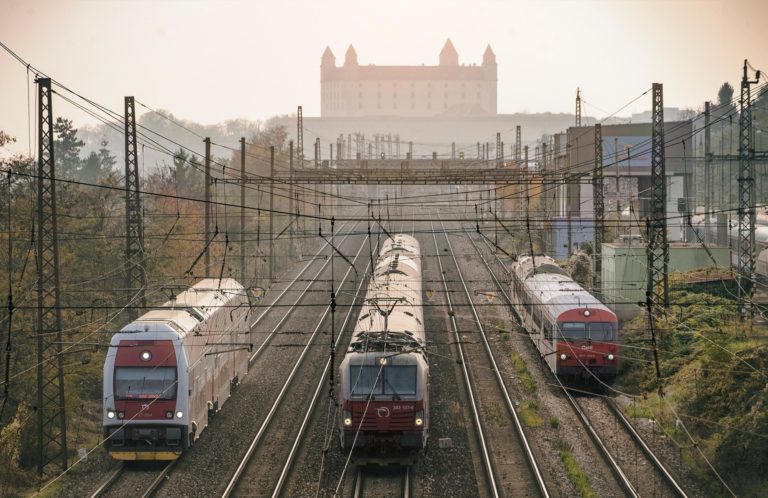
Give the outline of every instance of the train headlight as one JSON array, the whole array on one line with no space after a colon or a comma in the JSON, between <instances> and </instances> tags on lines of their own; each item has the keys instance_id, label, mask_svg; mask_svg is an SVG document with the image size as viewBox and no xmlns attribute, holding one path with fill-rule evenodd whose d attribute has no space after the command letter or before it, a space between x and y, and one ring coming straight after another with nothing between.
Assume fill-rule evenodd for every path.
<instances>
[{"instance_id":1,"label":"train headlight","mask_svg":"<svg viewBox=\"0 0 768 498\"><path fill-rule=\"evenodd\" d=\"M116 413L115 411L110 409L109 411L108 409L106 414L108 419L114 419L116 415Z\"/></svg>"},{"instance_id":2,"label":"train headlight","mask_svg":"<svg viewBox=\"0 0 768 498\"><path fill-rule=\"evenodd\" d=\"M613 354L609 354L608 353L607 358L609 361L613 361L614 359L615 358Z\"/></svg>"},{"instance_id":3,"label":"train headlight","mask_svg":"<svg viewBox=\"0 0 768 498\"><path fill-rule=\"evenodd\" d=\"M347 411L343 411L343 423L345 427L348 427L352 425L352 419L351 412Z\"/></svg>"},{"instance_id":4,"label":"train headlight","mask_svg":"<svg viewBox=\"0 0 768 498\"><path fill-rule=\"evenodd\" d=\"M424 422L424 410L420 410L416 412L416 413L414 422L415 426L419 427L423 426Z\"/></svg>"},{"instance_id":5,"label":"train headlight","mask_svg":"<svg viewBox=\"0 0 768 498\"><path fill-rule=\"evenodd\" d=\"M165 416L167 417L165 418L172 419L173 417L173 412L171 411L166 411Z\"/></svg>"},{"instance_id":6,"label":"train headlight","mask_svg":"<svg viewBox=\"0 0 768 498\"><path fill-rule=\"evenodd\" d=\"M117 413L117 415L118 419L123 419L125 417L125 413L121 411Z\"/></svg>"},{"instance_id":7,"label":"train headlight","mask_svg":"<svg viewBox=\"0 0 768 498\"><path fill-rule=\"evenodd\" d=\"M563 353L561 354L560 355L560 360L562 360L563 361L567 359L567 355Z\"/></svg>"},{"instance_id":8,"label":"train headlight","mask_svg":"<svg viewBox=\"0 0 768 498\"><path fill-rule=\"evenodd\" d=\"M585 317L589 317L591 314L591 313L589 309L585 309L583 313L583 314Z\"/></svg>"},{"instance_id":9,"label":"train headlight","mask_svg":"<svg viewBox=\"0 0 768 498\"><path fill-rule=\"evenodd\" d=\"M176 417L179 419L183 418L184 414L184 412L182 411L177 411L176 413Z\"/></svg>"},{"instance_id":10,"label":"train headlight","mask_svg":"<svg viewBox=\"0 0 768 498\"><path fill-rule=\"evenodd\" d=\"M379 359L379 363L382 367L383 366L387 365L388 360L387 357L380 357Z\"/></svg>"},{"instance_id":11,"label":"train headlight","mask_svg":"<svg viewBox=\"0 0 768 498\"><path fill-rule=\"evenodd\" d=\"M152 357L152 355L150 351L145 351L147 350L140 352L140 357L142 361L149 361Z\"/></svg>"}]
</instances>

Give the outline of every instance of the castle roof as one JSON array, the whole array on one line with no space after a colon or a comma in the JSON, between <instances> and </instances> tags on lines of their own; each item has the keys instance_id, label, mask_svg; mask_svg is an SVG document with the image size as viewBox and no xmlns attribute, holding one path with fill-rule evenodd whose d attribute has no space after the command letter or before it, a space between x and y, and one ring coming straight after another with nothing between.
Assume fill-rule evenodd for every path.
<instances>
[{"instance_id":1,"label":"castle roof","mask_svg":"<svg viewBox=\"0 0 768 498\"><path fill-rule=\"evenodd\" d=\"M440 53L440 56L453 56L458 57L458 54L455 48L450 39L451 38L448 38L442 49Z\"/></svg>"},{"instance_id":2,"label":"castle roof","mask_svg":"<svg viewBox=\"0 0 768 498\"><path fill-rule=\"evenodd\" d=\"M321 60L324 62L328 62L328 61L335 64L335 56L328 45L322 55Z\"/></svg>"},{"instance_id":3,"label":"castle roof","mask_svg":"<svg viewBox=\"0 0 768 498\"><path fill-rule=\"evenodd\" d=\"M351 64L353 65L357 65L357 54L352 44L350 44L346 52L345 57L345 65Z\"/></svg>"}]
</instances>

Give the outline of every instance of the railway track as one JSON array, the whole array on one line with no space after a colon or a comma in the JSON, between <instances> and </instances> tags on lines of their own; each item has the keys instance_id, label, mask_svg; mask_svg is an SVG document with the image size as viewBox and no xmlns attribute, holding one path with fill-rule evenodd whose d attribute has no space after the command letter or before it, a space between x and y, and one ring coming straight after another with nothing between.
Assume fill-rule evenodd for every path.
<instances>
[{"instance_id":1,"label":"railway track","mask_svg":"<svg viewBox=\"0 0 768 498\"><path fill-rule=\"evenodd\" d=\"M169 474L178 460L175 460L163 466L163 469L145 469L127 468L131 465L124 463L117 466L90 496L90 498L98 498L114 496L117 497L134 496L144 498L151 497Z\"/></svg>"},{"instance_id":2,"label":"railway track","mask_svg":"<svg viewBox=\"0 0 768 498\"><path fill-rule=\"evenodd\" d=\"M605 462L611 470L617 482L628 496L688 496L680 484L634 428L631 423L611 399L601 396L582 396L577 399L571 392L557 377L553 376L557 385L562 391ZM498 290L511 308L512 304L505 290L480 252L471 236L467 233L468 238L477 251L490 274ZM615 456L608 448L635 448L633 452ZM483 238L483 242L503 268L505 267L487 239ZM611 439L610 443L605 443L606 439Z\"/></svg>"},{"instance_id":3,"label":"railway track","mask_svg":"<svg viewBox=\"0 0 768 498\"><path fill-rule=\"evenodd\" d=\"M354 482L352 498L377 497L389 497L410 498L411 494L411 475L409 466L393 474L384 474L380 472L375 473L361 469L358 469Z\"/></svg>"},{"instance_id":4,"label":"railway track","mask_svg":"<svg viewBox=\"0 0 768 498\"><path fill-rule=\"evenodd\" d=\"M251 496L278 496L281 491L297 448L301 442L304 429L322 389L328 370L335 367L328 360L324 350L312 347L315 339L332 311L330 303L323 311L293 367L249 447L223 492L221 497L227 497L236 494L247 494ZM285 457L281 460L287 463L279 467L266 465L256 469L251 466L251 461L256 461L262 464L267 461L274 462L276 455L284 454L288 445L286 440L293 440L293 444ZM323 362L326 367L311 397L312 400L308 408L305 402L310 395L310 384L308 379L316 378L311 372L318 373ZM354 270L353 266L349 265L336 290L337 294ZM356 252L354 262L358 259L366 244L364 240ZM294 382L303 367L307 374L300 382ZM304 422L299 425L295 421L304 413ZM335 339L335 344L339 343L343 334L339 334ZM358 278L358 289L362 287L362 279ZM298 425L297 433L291 434ZM304 368L305 361L311 364Z\"/></svg>"},{"instance_id":5,"label":"railway track","mask_svg":"<svg viewBox=\"0 0 768 498\"><path fill-rule=\"evenodd\" d=\"M475 425L486 478L486 491L489 496L550 496L528 440L488 342L486 332L473 301L454 251L447 231L441 222L446 249L454 265L457 281L461 283L460 297L455 303L470 311L470 316L462 316L457 319L457 311L452 302L435 230L432 225L433 238L448 303L450 316ZM459 331L472 329L478 332L481 342L469 341L467 336L462 336ZM466 325L459 327L459 320ZM515 427L513 432L507 427Z\"/></svg>"},{"instance_id":6,"label":"railway track","mask_svg":"<svg viewBox=\"0 0 768 498\"><path fill-rule=\"evenodd\" d=\"M605 397L586 394L575 396L567 387L559 384L593 440L628 495L637 497L644 496L669 497L675 496L684 497L688 496L681 486L632 426L613 401ZM608 448L635 448L633 452L625 451L620 454Z\"/></svg>"}]
</instances>

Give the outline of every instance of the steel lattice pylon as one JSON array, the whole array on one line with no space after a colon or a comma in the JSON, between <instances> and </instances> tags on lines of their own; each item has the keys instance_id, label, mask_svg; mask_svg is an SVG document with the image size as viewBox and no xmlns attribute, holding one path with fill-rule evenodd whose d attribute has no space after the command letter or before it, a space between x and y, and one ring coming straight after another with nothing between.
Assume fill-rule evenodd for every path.
<instances>
[{"instance_id":1,"label":"steel lattice pylon","mask_svg":"<svg viewBox=\"0 0 768 498\"><path fill-rule=\"evenodd\" d=\"M125 192L126 214L126 247L125 251L126 265L126 276L127 308L129 321L135 320L138 314L136 307L146 308L146 300L145 291L147 283L144 256L144 250L143 227L139 186L137 143L135 106L134 97L126 96L125 101Z\"/></svg>"},{"instance_id":2,"label":"steel lattice pylon","mask_svg":"<svg viewBox=\"0 0 768 498\"><path fill-rule=\"evenodd\" d=\"M516 129L515 154L514 160L519 164L522 159L522 154L521 131L521 126L517 124Z\"/></svg>"},{"instance_id":3,"label":"steel lattice pylon","mask_svg":"<svg viewBox=\"0 0 768 498\"><path fill-rule=\"evenodd\" d=\"M581 114L582 102L580 94L580 90L581 89L577 88L576 100L575 119L575 126L580 128L581 124Z\"/></svg>"},{"instance_id":4,"label":"steel lattice pylon","mask_svg":"<svg viewBox=\"0 0 768 498\"><path fill-rule=\"evenodd\" d=\"M647 290L654 310L668 307L669 302L668 291L668 263L669 259L667 235L666 210L665 145L664 139L663 88L662 84L654 83L652 91L652 131L650 211L648 218L647 262L648 268Z\"/></svg>"},{"instance_id":5,"label":"steel lattice pylon","mask_svg":"<svg viewBox=\"0 0 768 498\"><path fill-rule=\"evenodd\" d=\"M302 106L298 106L297 115L297 150L296 150L298 166L303 168L304 154L303 126L303 110Z\"/></svg>"},{"instance_id":6,"label":"steel lattice pylon","mask_svg":"<svg viewBox=\"0 0 768 498\"><path fill-rule=\"evenodd\" d=\"M601 254L604 232L604 208L603 185L603 162L602 135L601 124L595 124L595 131L594 153L595 157L593 176L593 204L594 226L594 252L593 291L599 290L601 279L601 269L602 265Z\"/></svg>"},{"instance_id":7,"label":"steel lattice pylon","mask_svg":"<svg viewBox=\"0 0 768 498\"><path fill-rule=\"evenodd\" d=\"M62 349L60 293L58 268L59 264L56 211L56 180L53 141L52 95L50 78L40 78L36 81L38 85L38 142L37 217L37 252L36 257L38 277L37 288L37 321L36 325L37 347L37 374L38 470L41 477L46 466L58 460L62 470L67 470L67 458L66 421Z\"/></svg>"},{"instance_id":8,"label":"steel lattice pylon","mask_svg":"<svg viewBox=\"0 0 768 498\"><path fill-rule=\"evenodd\" d=\"M759 81L759 72L756 80L749 80L747 74L748 61L744 60L743 75L741 85L739 134L739 174L738 178L739 192L737 253L739 260L739 284L738 292L740 308L740 314L742 318L752 318L754 311L752 302L754 289L753 283L755 276L755 235L756 213L755 174L752 159L754 152L752 142L752 121L750 85Z\"/></svg>"}]
</instances>

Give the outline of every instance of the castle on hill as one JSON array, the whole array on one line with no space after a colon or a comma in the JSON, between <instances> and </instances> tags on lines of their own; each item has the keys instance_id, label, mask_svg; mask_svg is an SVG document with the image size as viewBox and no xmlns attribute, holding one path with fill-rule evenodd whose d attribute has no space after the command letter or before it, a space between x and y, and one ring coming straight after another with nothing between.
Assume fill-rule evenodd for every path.
<instances>
[{"instance_id":1,"label":"castle on hill","mask_svg":"<svg viewBox=\"0 0 768 498\"><path fill-rule=\"evenodd\" d=\"M321 59L321 117L366 117L370 116L419 117L449 116L456 117L484 117L497 115L497 65L494 53L489 44L484 53L482 64L460 65L457 51L448 38L439 56L439 64L435 66L392 66L360 65L354 47L349 45L343 66L336 66L336 59L330 48L326 47Z\"/></svg>"}]
</instances>

